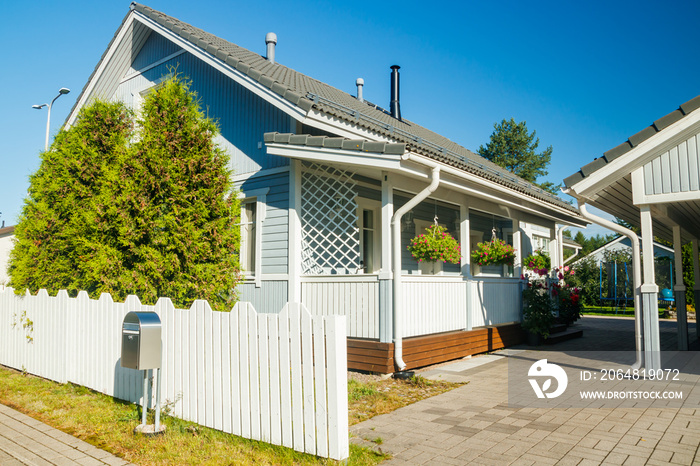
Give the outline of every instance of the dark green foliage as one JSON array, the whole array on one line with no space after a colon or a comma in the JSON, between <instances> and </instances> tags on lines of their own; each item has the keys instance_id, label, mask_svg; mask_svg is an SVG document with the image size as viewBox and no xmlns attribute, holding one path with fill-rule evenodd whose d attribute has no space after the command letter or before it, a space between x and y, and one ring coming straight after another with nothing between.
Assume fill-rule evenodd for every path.
<instances>
[{"instance_id":1,"label":"dark green foliage","mask_svg":"<svg viewBox=\"0 0 700 466\"><path fill-rule=\"evenodd\" d=\"M500 124L494 124L494 130L487 145L479 147L478 151L479 155L516 174L522 178L532 183L536 183L537 178L548 174L546 169L550 162L553 149L550 145L540 153L536 152L539 145L539 138L536 138L536 131L529 133L525 121L517 123L512 117L509 121L504 119ZM545 182L538 185L546 191L557 194L560 188L550 182Z\"/></svg>"},{"instance_id":2,"label":"dark green foliage","mask_svg":"<svg viewBox=\"0 0 700 466\"><path fill-rule=\"evenodd\" d=\"M584 234L580 231L578 231L573 240L583 247L579 253L580 256L584 256L598 249L619 236L615 234L609 234L604 236L599 234L586 239Z\"/></svg>"},{"instance_id":3,"label":"dark green foliage","mask_svg":"<svg viewBox=\"0 0 700 466\"><path fill-rule=\"evenodd\" d=\"M524 304L522 328L528 332L540 335L544 338L548 338L550 332L550 328L554 322L553 304L547 287L543 281L539 281L528 283L522 294Z\"/></svg>"},{"instance_id":4,"label":"dark green foliage","mask_svg":"<svg viewBox=\"0 0 700 466\"><path fill-rule=\"evenodd\" d=\"M590 306L599 305L600 268L591 256L578 260L572 268L576 272L572 277L567 278L567 282L571 285L580 289L580 299L582 304Z\"/></svg>"},{"instance_id":5,"label":"dark green foliage","mask_svg":"<svg viewBox=\"0 0 700 466\"><path fill-rule=\"evenodd\" d=\"M17 231L18 244L13 252L10 271L13 286L20 290L45 288L51 293L65 288L72 294L85 289L93 298L106 291L118 301L133 293L145 303L152 304L160 297L169 297L177 307L189 307L194 299L207 299L214 308L230 310L238 277L239 232L235 225L239 204L235 195L227 196L231 190L227 155L212 142L217 126L203 115L187 84L173 77L146 97L136 143L129 145L134 120L122 104L97 102L83 110L74 127L59 133L50 151L43 154L41 167L32 177L30 190Z\"/></svg>"},{"instance_id":6,"label":"dark green foliage","mask_svg":"<svg viewBox=\"0 0 700 466\"><path fill-rule=\"evenodd\" d=\"M686 304L695 306L694 295L694 268L692 252L692 243L688 243L683 246L682 250L683 270L683 279L686 290Z\"/></svg>"}]
</instances>

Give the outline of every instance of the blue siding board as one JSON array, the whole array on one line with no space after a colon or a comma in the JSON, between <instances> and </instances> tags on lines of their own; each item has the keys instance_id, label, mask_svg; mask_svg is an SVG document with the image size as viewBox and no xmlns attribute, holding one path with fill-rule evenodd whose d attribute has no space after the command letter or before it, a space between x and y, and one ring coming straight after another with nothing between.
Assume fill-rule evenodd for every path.
<instances>
[{"instance_id":1,"label":"blue siding board","mask_svg":"<svg viewBox=\"0 0 700 466\"><path fill-rule=\"evenodd\" d=\"M252 283L243 283L238 286L239 301L246 301L252 303L257 312L262 313L279 313L287 302L287 291L288 287L286 281L263 281L259 288Z\"/></svg>"},{"instance_id":2,"label":"blue siding board","mask_svg":"<svg viewBox=\"0 0 700 466\"><path fill-rule=\"evenodd\" d=\"M152 32L146 42L136 56L132 57L131 72L137 71L181 50L181 48L169 40L154 32Z\"/></svg>"}]
</instances>

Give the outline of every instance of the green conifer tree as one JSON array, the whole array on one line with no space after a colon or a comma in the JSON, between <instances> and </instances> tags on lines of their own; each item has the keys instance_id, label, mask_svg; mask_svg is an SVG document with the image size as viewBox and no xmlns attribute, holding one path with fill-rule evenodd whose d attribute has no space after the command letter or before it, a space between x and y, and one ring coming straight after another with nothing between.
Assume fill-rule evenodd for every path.
<instances>
[{"instance_id":1,"label":"green conifer tree","mask_svg":"<svg viewBox=\"0 0 700 466\"><path fill-rule=\"evenodd\" d=\"M135 293L144 303L152 304L160 297L169 297L177 307L189 307L194 299L207 299L215 309L229 310L235 298L234 290L239 278L238 269L239 231L235 225L240 205L230 182L227 154L214 144L217 126L201 112L196 96L182 80L171 77L146 97L138 124L137 136L133 137L133 115L120 103L96 102L82 110L74 126L58 133L50 151L43 154L41 167L31 178L30 192L16 230L17 244L12 253L10 269L11 283L17 290L46 288L51 294L65 288L71 295L85 289L93 299L108 291L116 301Z\"/></svg>"},{"instance_id":2,"label":"green conifer tree","mask_svg":"<svg viewBox=\"0 0 700 466\"><path fill-rule=\"evenodd\" d=\"M123 260L130 273L124 277L123 289L139 290L138 295L148 302L160 296L168 296L179 306L190 305L193 299L206 298L214 308L224 309L233 304L233 291L238 280L238 254L240 239L239 230L235 225L240 206L236 195L230 193L232 188L228 166L229 159L225 152L214 144L214 137L218 131L214 122L204 116L195 95L189 89L189 83L171 77L146 97L138 125L139 129L138 141L134 144L133 155L126 163L129 183L128 195L122 198L123 221L120 226L128 253Z\"/></svg>"}]
</instances>

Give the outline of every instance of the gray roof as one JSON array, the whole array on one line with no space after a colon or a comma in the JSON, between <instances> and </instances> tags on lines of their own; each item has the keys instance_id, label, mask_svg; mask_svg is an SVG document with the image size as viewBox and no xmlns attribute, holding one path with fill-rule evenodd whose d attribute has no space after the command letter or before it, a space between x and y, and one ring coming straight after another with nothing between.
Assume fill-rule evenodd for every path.
<instances>
[{"instance_id":1,"label":"gray roof","mask_svg":"<svg viewBox=\"0 0 700 466\"><path fill-rule=\"evenodd\" d=\"M313 109L370 130L406 145L406 149L456 167L498 184L503 185L536 199L566 210L576 215L578 211L567 202L518 177L512 173L440 135L406 119L396 119L380 107L365 101L360 101L349 94L278 63L272 63L262 56L146 6L132 2L131 8L214 56L305 111Z\"/></svg>"},{"instance_id":2,"label":"gray roof","mask_svg":"<svg viewBox=\"0 0 700 466\"><path fill-rule=\"evenodd\" d=\"M678 109L657 120L651 125L629 137L627 141L604 153L602 157L596 158L588 164L582 167L579 171L564 179L565 186L571 187L588 176L627 152L649 138L662 131L672 124L680 120L692 112L700 108L700 95L681 105Z\"/></svg>"},{"instance_id":3,"label":"gray roof","mask_svg":"<svg viewBox=\"0 0 700 466\"><path fill-rule=\"evenodd\" d=\"M311 147L319 147L348 150L363 152L380 153L390 155L404 155L407 144L399 143L391 143L380 141L370 141L362 139L349 139L341 137L314 136L302 134L283 133L272 132L263 134L265 143L273 143L304 146Z\"/></svg>"}]
</instances>

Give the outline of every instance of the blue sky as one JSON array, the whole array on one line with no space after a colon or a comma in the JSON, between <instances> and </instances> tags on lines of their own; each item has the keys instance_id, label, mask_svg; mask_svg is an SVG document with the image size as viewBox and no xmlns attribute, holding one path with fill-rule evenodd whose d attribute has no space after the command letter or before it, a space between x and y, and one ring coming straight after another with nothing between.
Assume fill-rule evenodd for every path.
<instances>
[{"instance_id":1,"label":"blue sky","mask_svg":"<svg viewBox=\"0 0 700 466\"><path fill-rule=\"evenodd\" d=\"M537 132L542 148L552 144L554 150L547 180L558 183L577 169L700 93L698 57L700 2L595 1L587 2L422 2L309 1L305 2L257 1L253 2L154 0L144 4L264 55L264 35L273 30L278 36L277 61L354 95L356 77L365 79L364 98L388 109L390 65L401 65L401 115L435 131L474 151L488 140L495 123L511 116ZM17 222L28 186L28 176L39 166L39 152L43 149L47 112L30 106L51 101L63 86L72 91L55 102L51 117L51 137L57 132L130 7L127 1L6 2L0 22L0 40L4 45L4 71L0 76L3 95L0 116L0 160L2 168L0 187L0 218L10 225ZM586 234L603 232L595 227Z\"/></svg>"}]
</instances>

